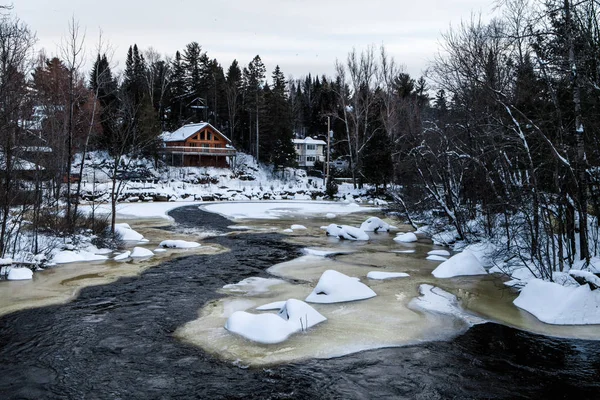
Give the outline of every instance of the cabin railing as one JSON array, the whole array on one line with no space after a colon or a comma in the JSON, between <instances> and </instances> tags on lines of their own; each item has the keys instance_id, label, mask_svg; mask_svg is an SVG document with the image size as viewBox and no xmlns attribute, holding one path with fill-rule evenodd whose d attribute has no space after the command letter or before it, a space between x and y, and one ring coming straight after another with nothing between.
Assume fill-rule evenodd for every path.
<instances>
[{"instance_id":1,"label":"cabin railing","mask_svg":"<svg viewBox=\"0 0 600 400\"><path fill-rule=\"evenodd\" d=\"M199 147L177 146L167 146L162 149L163 153L172 154L180 154L201 155L224 156L233 156L236 154L236 150L232 148L221 148Z\"/></svg>"}]
</instances>

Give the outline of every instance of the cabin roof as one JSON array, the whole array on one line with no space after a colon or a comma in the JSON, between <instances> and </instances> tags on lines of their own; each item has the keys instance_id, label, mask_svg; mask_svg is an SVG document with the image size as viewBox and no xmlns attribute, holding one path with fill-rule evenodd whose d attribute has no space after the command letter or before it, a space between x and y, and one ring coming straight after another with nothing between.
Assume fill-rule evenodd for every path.
<instances>
[{"instance_id":1,"label":"cabin roof","mask_svg":"<svg viewBox=\"0 0 600 400\"><path fill-rule=\"evenodd\" d=\"M184 141L206 127L210 127L214 131L225 139L229 144L232 141L224 135L212 125L206 122L200 122L202 123L188 124L183 126L173 132L163 132L160 137L165 142L173 142Z\"/></svg>"},{"instance_id":2,"label":"cabin roof","mask_svg":"<svg viewBox=\"0 0 600 400\"><path fill-rule=\"evenodd\" d=\"M326 145L326 142L322 140L314 139L310 137L307 137L303 139L293 139L293 143L296 144L309 144L322 145Z\"/></svg>"}]
</instances>

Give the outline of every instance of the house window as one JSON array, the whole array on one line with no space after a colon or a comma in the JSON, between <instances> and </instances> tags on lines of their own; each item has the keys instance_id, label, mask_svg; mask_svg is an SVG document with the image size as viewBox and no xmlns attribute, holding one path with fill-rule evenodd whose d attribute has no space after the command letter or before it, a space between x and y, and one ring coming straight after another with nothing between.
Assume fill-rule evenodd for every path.
<instances>
[{"instance_id":1,"label":"house window","mask_svg":"<svg viewBox=\"0 0 600 400\"><path fill-rule=\"evenodd\" d=\"M312 156L307 156L307 161L310 162L314 162L316 159L316 157Z\"/></svg>"},{"instance_id":2,"label":"house window","mask_svg":"<svg viewBox=\"0 0 600 400\"><path fill-rule=\"evenodd\" d=\"M201 132L200 136L200 140L205 140L205 132L203 132L205 131Z\"/></svg>"},{"instance_id":3,"label":"house window","mask_svg":"<svg viewBox=\"0 0 600 400\"><path fill-rule=\"evenodd\" d=\"M208 141L212 140L212 133L209 132L207 135L207 140L210 140Z\"/></svg>"},{"instance_id":4,"label":"house window","mask_svg":"<svg viewBox=\"0 0 600 400\"><path fill-rule=\"evenodd\" d=\"M300 150L300 144L296 144L296 149L299 150Z\"/></svg>"},{"instance_id":5,"label":"house window","mask_svg":"<svg viewBox=\"0 0 600 400\"><path fill-rule=\"evenodd\" d=\"M316 147L313 143L312 145L310 144L307 145L307 150L315 150L316 148Z\"/></svg>"}]
</instances>

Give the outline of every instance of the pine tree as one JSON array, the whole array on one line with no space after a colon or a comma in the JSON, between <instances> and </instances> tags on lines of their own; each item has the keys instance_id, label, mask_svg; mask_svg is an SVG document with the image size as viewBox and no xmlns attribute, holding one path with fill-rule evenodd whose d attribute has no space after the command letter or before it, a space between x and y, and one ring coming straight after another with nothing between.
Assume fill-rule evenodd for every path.
<instances>
[{"instance_id":1,"label":"pine tree","mask_svg":"<svg viewBox=\"0 0 600 400\"><path fill-rule=\"evenodd\" d=\"M261 136L261 149L262 159L277 166L292 166L295 162L295 152L292 140L293 134L291 116L291 111L286 90L286 84L285 77L277 65L272 75L272 88L265 86L265 112L263 126Z\"/></svg>"}]
</instances>

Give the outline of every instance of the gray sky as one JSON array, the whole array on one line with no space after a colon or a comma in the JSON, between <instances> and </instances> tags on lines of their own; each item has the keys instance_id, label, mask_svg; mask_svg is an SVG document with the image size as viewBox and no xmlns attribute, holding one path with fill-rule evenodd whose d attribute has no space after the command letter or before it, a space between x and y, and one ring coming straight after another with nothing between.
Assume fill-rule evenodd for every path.
<instances>
[{"instance_id":1,"label":"gray sky","mask_svg":"<svg viewBox=\"0 0 600 400\"><path fill-rule=\"evenodd\" d=\"M13 12L37 33L39 48L44 48L49 56L57 54L61 39L67 32L68 22L73 15L86 33L87 68L95 56L100 28L114 51L113 62L117 69L122 69L128 46L135 43L142 49L152 47L162 54L171 56L190 42L197 41L211 58L216 58L226 70L234 58L244 66L258 53L270 73L278 63L286 76L300 77L309 73L333 75L335 58L343 60L353 47L360 51L371 44L378 46L383 44L391 55L414 77L420 76L436 51L441 32L465 19L469 19L472 12L490 15L492 0L272 0L211 0L13 0Z\"/></svg>"}]
</instances>

